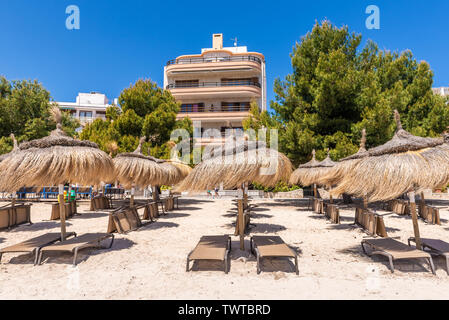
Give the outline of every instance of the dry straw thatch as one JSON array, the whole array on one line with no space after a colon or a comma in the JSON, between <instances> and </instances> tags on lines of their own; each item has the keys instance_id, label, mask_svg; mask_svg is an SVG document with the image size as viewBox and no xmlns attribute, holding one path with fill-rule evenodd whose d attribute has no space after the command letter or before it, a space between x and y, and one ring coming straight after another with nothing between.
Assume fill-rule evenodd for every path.
<instances>
[{"instance_id":1,"label":"dry straw thatch","mask_svg":"<svg viewBox=\"0 0 449 320\"><path fill-rule=\"evenodd\" d=\"M19 149L8 156L0 163L0 172L2 172L0 183L0 190L4 191L13 192L25 186L61 185L68 182L89 185L98 185L103 181L108 181L113 171L113 163L111 158L107 154L100 150L96 144L88 141L84 141L76 140L66 135L62 128L61 124L58 122L55 130L47 137L20 144ZM55 117L57 121L60 117Z\"/></svg>"},{"instance_id":2,"label":"dry straw thatch","mask_svg":"<svg viewBox=\"0 0 449 320\"><path fill-rule=\"evenodd\" d=\"M357 160L352 163L352 168L348 170L337 186L331 193L335 196L345 193L357 196L367 197L369 201L381 201L390 200L410 191L420 191L427 188L431 189L449 184L449 172L448 168L449 158L449 136L442 138L425 138L414 136L403 129L400 120L399 113L395 110L395 117L397 124L397 130L392 140L381 146L368 150L366 154L356 154L351 158Z\"/></svg>"},{"instance_id":3,"label":"dry straw thatch","mask_svg":"<svg viewBox=\"0 0 449 320\"><path fill-rule=\"evenodd\" d=\"M368 155L366 148L366 131L364 128L362 131L362 136L359 149L357 153L348 157L342 159L334 166L324 175L318 179L317 183L321 185L332 186L337 184L344 178L348 171L352 169L355 164L362 158Z\"/></svg>"},{"instance_id":4,"label":"dry straw thatch","mask_svg":"<svg viewBox=\"0 0 449 320\"><path fill-rule=\"evenodd\" d=\"M120 181L125 187L130 188L134 186L138 186L144 188L150 185L154 186L161 185L172 185L181 181L189 174L191 169L186 165L179 161L173 160L163 160L155 158L151 156L146 156L142 154L142 146L146 139L145 137L140 139L138 148L132 153L123 153L114 158L115 170L116 179Z\"/></svg>"},{"instance_id":5,"label":"dry straw thatch","mask_svg":"<svg viewBox=\"0 0 449 320\"><path fill-rule=\"evenodd\" d=\"M232 147L216 147L211 154L198 165L193 170L176 188L175 191L202 191L215 188L222 183L225 189L229 189L240 188L243 183L252 182L261 184L265 186L273 186L278 182L282 180L287 181L292 171L292 165L289 159L284 155L272 149L267 148L264 143L251 141L238 142Z\"/></svg>"},{"instance_id":6,"label":"dry straw thatch","mask_svg":"<svg viewBox=\"0 0 449 320\"><path fill-rule=\"evenodd\" d=\"M315 156L315 150L313 150L313 155L311 161L301 166L296 170L293 173L290 178L290 184L300 184L304 186L309 186L313 184L321 184L320 179L328 173L336 164L335 162L331 160L330 155L328 149L328 155L326 159L321 162L316 161Z\"/></svg>"}]
</instances>

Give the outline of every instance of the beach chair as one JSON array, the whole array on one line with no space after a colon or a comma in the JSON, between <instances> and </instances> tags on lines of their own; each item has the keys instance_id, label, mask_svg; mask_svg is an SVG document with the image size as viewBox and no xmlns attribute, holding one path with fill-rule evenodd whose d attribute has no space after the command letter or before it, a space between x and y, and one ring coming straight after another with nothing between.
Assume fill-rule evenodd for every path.
<instances>
[{"instance_id":1,"label":"beach chair","mask_svg":"<svg viewBox=\"0 0 449 320\"><path fill-rule=\"evenodd\" d=\"M446 242L441 240L435 239L427 239L423 238L425 239L421 239L423 249L428 249L430 253L438 256L442 256L446 258L446 266L448 276L449 274L449 243ZM409 247L411 244L411 242L416 242L415 238L409 238L408 241Z\"/></svg>"},{"instance_id":2,"label":"beach chair","mask_svg":"<svg viewBox=\"0 0 449 320\"><path fill-rule=\"evenodd\" d=\"M435 270L432 258L430 254L421 250L414 249L407 245L391 238L383 238L381 239L364 239L361 243L363 252L369 256L376 255L383 255L389 259L390 267L391 272L394 273L394 266L393 261L403 259L426 259L429 263L432 273L435 274ZM368 254L365 246L369 246L371 248L372 252Z\"/></svg>"},{"instance_id":3,"label":"beach chair","mask_svg":"<svg viewBox=\"0 0 449 320\"><path fill-rule=\"evenodd\" d=\"M333 223L338 224L340 224L340 215L338 206L333 204L323 203L324 211L323 209L325 217Z\"/></svg>"},{"instance_id":4,"label":"beach chair","mask_svg":"<svg viewBox=\"0 0 449 320\"><path fill-rule=\"evenodd\" d=\"M34 255L34 265L36 265L38 261L38 257L41 249L46 246L53 244L61 240L61 233L48 233L50 234L45 234L8 247L0 249L0 260L1 262L2 255L6 253L29 253ZM76 237L76 233L72 232L66 233L66 238L72 237Z\"/></svg>"},{"instance_id":5,"label":"beach chair","mask_svg":"<svg viewBox=\"0 0 449 320\"><path fill-rule=\"evenodd\" d=\"M20 204L22 205L17 205L13 207L11 205L0 208L0 230L5 229L9 230L14 227L27 223L31 225L32 224L31 219L31 205L26 205Z\"/></svg>"},{"instance_id":6,"label":"beach chair","mask_svg":"<svg viewBox=\"0 0 449 320\"><path fill-rule=\"evenodd\" d=\"M44 253L55 252L66 252L73 253L73 264L75 267L78 254L80 250L88 248L101 248L101 242L111 237L110 245L102 249L107 249L111 248L114 241L114 234L98 233L87 233L69 240L44 247L40 251L38 261L39 266L42 261L42 257Z\"/></svg>"},{"instance_id":7,"label":"beach chair","mask_svg":"<svg viewBox=\"0 0 449 320\"><path fill-rule=\"evenodd\" d=\"M425 221L430 224L434 224L441 225L439 210L438 208L430 206L423 204L419 204L418 209L418 215Z\"/></svg>"},{"instance_id":8,"label":"beach chair","mask_svg":"<svg viewBox=\"0 0 449 320\"><path fill-rule=\"evenodd\" d=\"M159 211L159 207L157 203L158 202L152 201L145 205L145 207L144 212L142 220L148 220L153 221L159 217L160 216Z\"/></svg>"},{"instance_id":9,"label":"beach chair","mask_svg":"<svg viewBox=\"0 0 449 320\"><path fill-rule=\"evenodd\" d=\"M142 223L137 211L136 207L125 208L125 209L114 212L109 215L108 227L107 232L112 233L117 232L123 234L130 232L142 227Z\"/></svg>"},{"instance_id":10,"label":"beach chair","mask_svg":"<svg viewBox=\"0 0 449 320\"><path fill-rule=\"evenodd\" d=\"M186 272L190 272L190 261L201 260L216 260L224 262L224 272L227 274L229 270L228 263L228 257L231 250L231 237L226 235L221 236L203 236L200 240L195 249L190 252L187 257Z\"/></svg>"},{"instance_id":11,"label":"beach chair","mask_svg":"<svg viewBox=\"0 0 449 320\"><path fill-rule=\"evenodd\" d=\"M279 236L253 236L250 241L250 245L251 251L255 256L257 260L257 274L261 274L260 261L263 258L270 258L268 257L280 258L282 257L294 259L295 263L295 272L298 276L299 272L298 265L298 257L297 253L290 248Z\"/></svg>"},{"instance_id":12,"label":"beach chair","mask_svg":"<svg viewBox=\"0 0 449 320\"><path fill-rule=\"evenodd\" d=\"M386 238L387 236L386 228L384 222L383 217L378 215L377 214L366 209L361 207L356 207L355 220L354 224L359 226L368 233L373 236L378 236Z\"/></svg>"}]
</instances>

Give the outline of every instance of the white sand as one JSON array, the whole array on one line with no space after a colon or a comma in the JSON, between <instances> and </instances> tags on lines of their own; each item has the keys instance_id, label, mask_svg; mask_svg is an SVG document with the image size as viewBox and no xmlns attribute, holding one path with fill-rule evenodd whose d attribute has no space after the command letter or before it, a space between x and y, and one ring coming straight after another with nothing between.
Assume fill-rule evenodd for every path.
<instances>
[{"instance_id":1,"label":"white sand","mask_svg":"<svg viewBox=\"0 0 449 320\"><path fill-rule=\"evenodd\" d=\"M360 242L367 235L352 225L354 209L342 211L342 225L332 225L322 217L307 211L304 200L265 200L255 201L260 207L252 221L258 226L252 230L253 234L277 234L299 251L299 277L292 272L293 264L283 260L265 261L262 274L257 275L255 258L249 254L249 237L246 252L239 251L238 237L233 237L233 246L230 274L225 275L220 264L194 265L201 270L185 273L186 256L194 247L202 235L233 234L233 228L230 224L236 219L227 212L233 208L231 200L181 199L180 209L139 230L126 235L117 235L113 248L106 250L90 250L80 255L78 267L71 267L71 255L52 255L40 266L34 267L32 257L26 254L5 254L0 265L0 299L215 299L449 299L449 277L446 273L445 259L434 259L437 267L437 276L432 275L425 263L397 262L394 275L389 271L386 259L379 257L372 259L362 253ZM32 206L32 226L24 225L9 232L0 231L0 248L49 232L59 232L59 222L44 221L50 217L50 204L39 203ZM84 202L77 210L84 215L69 220L68 231L75 231L79 234L87 232L106 232L108 215L104 213L83 213L89 206ZM413 234L411 219L391 214L384 217L389 236L396 237L404 242ZM442 226L428 225L420 221L421 234L426 237L434 237L449 241L448 230L449 210L441 211ZM449 201L440 205L449 205Z\"/></svg>"}]
</instances>

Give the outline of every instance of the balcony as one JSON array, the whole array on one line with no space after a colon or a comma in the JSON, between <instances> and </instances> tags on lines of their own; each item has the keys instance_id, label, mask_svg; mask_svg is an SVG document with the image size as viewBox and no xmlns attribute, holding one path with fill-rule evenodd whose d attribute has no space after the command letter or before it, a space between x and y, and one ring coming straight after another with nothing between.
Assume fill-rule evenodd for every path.
<instances>
[{"instance_id":1,"label":"balcony","mask_svg":"<svg viewBox=\"0 0 449 320\"><path fill-rule=\"evenodd\" d=\"M202 58L198 57L190 58L184 58L174 59L167 62L167 66L169 66L175 64L187 64L206 63L229 62L247 62L245 61L251 62L255 62L261 65L262 61L259 57L255 56L236 56L234 57L214 57Z\"/></svg>"},{"instance_id":2,"label":"balcony","mask_svg":"<svg viewBox=\"0 0 449 320\"><path fill-rule=\"evenodd\" d=\"M241 86L254 86L260 88L261 88L261 86L259 82L257 82L249 80L235 80L237 81L213 82L204 82L200 83L198 82L192 81L188 83L169 84L166 89L172 90L170 89L189 88L205 88L205 87L209 88L218 87Z\"/></svg>"},{"instance_id":3,"label":"balcony","mask_svg":"<svg viewBox=\"0 0 449 320\"><path fill-rule=\"evenodd\" d=\"M190 105L188 106L182 106L180 112L181 114L190 113L195 113L214 112L247 112L251 109L248 105L236 106L215 106L217 107L203 106Z\"/></svg>"},{"instance_id":4,"label":"balcony","mask_svg":"<svg viewBox=\"0 0 449 320\"><path fill-rule=\"evenodd\" d=\"M207 99L216 98L241 98L250 99L254 98L256 99L261 97L262 92L260 83L258 82L247 80L237 80L239 81L211 82L194 82L196 81L169 84L167 88L178 101Z\"/></svg>"},{"instance_id":5,"label":"balcony","mask_svg":"<svg viewBox=\"0 0 449 320\"><path fill-rule=\"evenodd\" d=\"M262 71L262 59L256 56L233 56L229 57L204 57L180 58L173 60L167 62L166 70L167 76L171 77L194 74L212 73L210 72L231 73L250 74L255 76L260 74Z\"/></svg>"}]
</instances>

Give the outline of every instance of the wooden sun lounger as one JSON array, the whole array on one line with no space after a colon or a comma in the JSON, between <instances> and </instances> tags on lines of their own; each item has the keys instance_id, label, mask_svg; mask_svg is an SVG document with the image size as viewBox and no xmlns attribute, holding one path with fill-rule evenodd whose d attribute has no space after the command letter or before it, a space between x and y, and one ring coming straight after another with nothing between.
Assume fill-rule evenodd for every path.
<instances>
[{"instance_id":1,"label":"wooden sun lounger","mask_svg":"<svg viewBox=\"0 0 449 320\"><path fill-rule=\"evenodd\" d=\"M59 243L54 244L43 248L40 251L38 262L39 266L41 264L43 253L54 252L69 252L74 254L73 261L73 265L76 265L76 261L79 250L87 248L100 247L101 242L107 238L111 238L111 241L108 247L103 248L107 249L111 248L114 241L114 235L106 233L87 233L72 239Z\"/></svg>"},{"instance_id":2,"label":"wooden sun lounger","mask_svg":"<svg viewBox=\"0 0 449 320\"><path fill-rule=\"evenodd\" d=\"M370 256L373 255L383 255L389 259L390 267L391 272L394 273L394 267L393 260L408 259L419 259L423 258L428 260L432 273L435 274L435 270L432 258L430 254L421 250L414 249L403 243L398 241L391 238L383 238L381 239L364 239L361 243L364 253ZM364 245L368 245L372 250L371 254L368 254Z\"/></svg>"},{"instance_id":3,"label":"wooden sun lounger","mask_svg":"<svg viewBox=\"0 0 449 320\"><path fill-rule=\"evenodd\" d=\"M449 274L449 243L446 242L441 240L435 239L421 239L422 245L424 250L426 248L430 250L430 253L435 255L442 256L446 258L446 265L448 276ZM411 242L416 242L415 238L409 238L408 241L410 247Z\"/></svg>"},{"instance_id":4,"label":"wooden sun lounger","mask_svg":"<svg viewBox=\"0 0 449 320\"><path fill-rule=\"evenodd\" d=\"M260 259L270 257L282 257L291 258L295 260L295 271L297 275L299 274L298 263L298 255L283 241L281 237L277 236L253 236L250 241L251 251L256 257L257 261L257 273L260 274L261 272L260 263Z\"/></svg>"},{"instance_id":5,"label":"wooden sun lounger","mask_svg":"<svg viewBox=\"0 0 449 320\"><path fill-rule=\"evenodd\" d=\"M25 241L12 246L0 249L0 261L4 253L24 253L22 252L34 254L34 265L37 264L40 251L43 247L51 245L61 240L61 233L48 233ZM66 237L76 237L76 233L72 232L67 233Z\"/></svg>"},{"instance_id":6,"label":"wooden sun lounger","mask_svg":"<svg viewBox=\"0 0 449 320\"><path fill-rule=\"evenodd\" d=\"M227 274L229 270L228 267L228 257L231 250L231 240L230 236L225 235L221 236L203 236L200 240L195 249L190 252L187 258L186 271L189 272L190 270L190 261L199 260L214 260L223 261L224 265L224 272Z\"/></svg>"}]
</instances>

